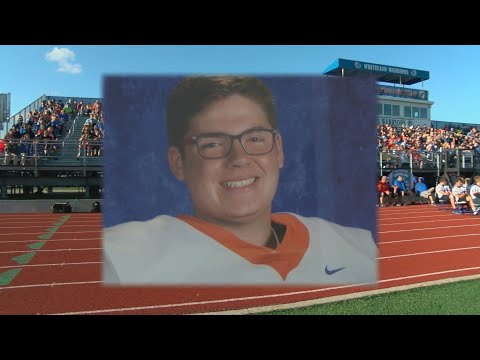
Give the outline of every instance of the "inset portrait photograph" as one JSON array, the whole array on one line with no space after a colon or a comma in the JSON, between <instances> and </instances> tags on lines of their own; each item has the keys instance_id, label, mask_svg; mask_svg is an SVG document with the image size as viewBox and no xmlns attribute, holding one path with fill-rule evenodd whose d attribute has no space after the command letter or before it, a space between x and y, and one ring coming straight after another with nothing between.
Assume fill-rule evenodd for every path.
<instances>
[{"instance_id":1,"label":"inset portrait photograph","mask_svg":"<svg viewBox=\"0 0 480 360\"><path fill-rule=\"evenodd\" d=\"M104 78L104 106L110 122L104 142L104 206L103 281L106 286L239 285L282 285L371 284L377 281L376 210L376 85L373 79L342 78L319 76L185 75L179 76L143 76L109 75Z\"/></svg>"}]
</instances>

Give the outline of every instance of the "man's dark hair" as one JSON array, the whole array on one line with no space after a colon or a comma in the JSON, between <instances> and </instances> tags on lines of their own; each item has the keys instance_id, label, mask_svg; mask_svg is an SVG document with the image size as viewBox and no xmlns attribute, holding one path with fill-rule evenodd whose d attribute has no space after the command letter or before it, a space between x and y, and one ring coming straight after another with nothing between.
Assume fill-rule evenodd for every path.
<instances>
[{"instance_id":1,"label":"man's dark hair","mask_svg":"<svg viewBox=\"0 0 480 360\"><path fill-rule=\"evenodd\" d=\"M188 131L190 122L192 118L213 103L233 95L241 95L257 103L264 111L270 124L274 129L278 129L275 107L270 89L260 80L252 77L230 76L223 77L217 76L199 76L184 78L172 92L169 98L167 106L167 126L169 146L177 146L181 151L183 148L183 138Z\"/></svg>"}]
</instances>

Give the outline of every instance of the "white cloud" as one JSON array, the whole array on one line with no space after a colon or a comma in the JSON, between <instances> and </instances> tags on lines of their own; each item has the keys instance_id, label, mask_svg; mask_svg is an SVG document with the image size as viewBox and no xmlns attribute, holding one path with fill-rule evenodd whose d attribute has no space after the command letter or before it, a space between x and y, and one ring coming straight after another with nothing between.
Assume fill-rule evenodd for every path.
<instances>
[{"instance_id":1,"label":"white cloud","mask_svg":"<svg viewBox=\"0 0 480 360\"><path fill-rule=\"evenodd\" d=\"M59 63L59 67L57 70L57 71L62 72L64 72L72 74L77 74L82 72L82 68L81 64L75 63L77 64L74 64L66 62L67 63Z\"/></svg>"},{"instance_id":2,"label":"white cloud","mask_svg":"<svg viewBox=\"0 0 480 360\"><path fill-rule=\"evenodd\" d=\"M55 47L54 49L46 54L46 58L48 61L59 62L66 62L75 60L75 55L73 51L67 48L61 48Z\"/></svg>"},{"instance_id":3,"label":"white cloud","mask_svg":"<svg viewBox=\"0 0 480 360\"><path fill-rule=\"evenodd\" d=\"M71 50L67 48L61 48L55 47L45 55L46 60L52 62L56 62L58 66L57 71L60 72L65 72L71 74L77 74L82 72L82 66L78 63L74 63L75 59L75 53Z\"/></svg>"}]
</instances>

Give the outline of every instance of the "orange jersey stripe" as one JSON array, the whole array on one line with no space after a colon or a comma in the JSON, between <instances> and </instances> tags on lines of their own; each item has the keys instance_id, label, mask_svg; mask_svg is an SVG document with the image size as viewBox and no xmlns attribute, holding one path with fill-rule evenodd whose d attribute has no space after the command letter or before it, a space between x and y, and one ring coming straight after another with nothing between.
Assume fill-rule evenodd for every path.
<instances>
[{"instance_id":1,"label":"orange jersey stripe","mask_svg":"<svg viewBox=\"0 0 480 360\"><path fill-rule=\"evenodd\" d=\"M251 244L242 240L232 233L222 227L188 215L180 215L176 217L208 236L253 264L270 266L285 280L289 273L299 265L309 246L309 232L305 225L292 215L288 214L272 214L272 221L282 224L286 226L286 232L283 240L279 247L275 250L264 247Z\"/></svg>"}]
</instances>

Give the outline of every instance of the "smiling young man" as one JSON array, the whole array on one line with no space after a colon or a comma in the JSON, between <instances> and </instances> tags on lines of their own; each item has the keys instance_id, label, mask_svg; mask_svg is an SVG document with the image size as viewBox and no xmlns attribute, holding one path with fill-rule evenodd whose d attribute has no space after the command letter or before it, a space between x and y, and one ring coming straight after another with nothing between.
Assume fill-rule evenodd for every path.
<instances>
[{"instance_id":1,"label":"smiling young man","mask_svg":"<svg viewBox=\"0 0 480 360\"><path fill-rule=\"evenodd\" d=\"M292 213L272 213L272 203L278 186L280 170L284 164L282 137L278 129L275 107L270 90L260 80L250 77L205 77L188 77L178 84L170 96L167 111L167 123L169 143L168 158L170 170L176 178L186 183L193 208L193 215L159 216L144 222L129 222L106 228L104 240L104 283L109 284L138 285L229 285L374 283L377 277L376 257L377 248L370 232L362 229L345 227L317 218L308 218Z\"/></svg>"}]
</instances>

